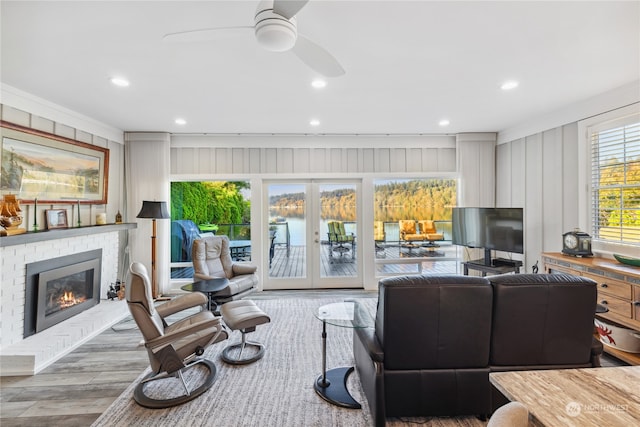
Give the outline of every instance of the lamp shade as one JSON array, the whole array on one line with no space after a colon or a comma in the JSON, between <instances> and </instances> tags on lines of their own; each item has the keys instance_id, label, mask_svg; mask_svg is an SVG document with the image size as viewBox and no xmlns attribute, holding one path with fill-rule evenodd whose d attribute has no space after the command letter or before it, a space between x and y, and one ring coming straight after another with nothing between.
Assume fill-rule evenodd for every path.
<instances>
[{"instance_id":1,"label":"lamp shade","mask_svg":"<svg viewBox=\"0 0 640 427\"><path fill-rule=\"evenodd\" d=\"M136 218L166 219L171 218L167 208L166 202L160 201L144 201L141 209Z\"/></svg>"}]
</instances>

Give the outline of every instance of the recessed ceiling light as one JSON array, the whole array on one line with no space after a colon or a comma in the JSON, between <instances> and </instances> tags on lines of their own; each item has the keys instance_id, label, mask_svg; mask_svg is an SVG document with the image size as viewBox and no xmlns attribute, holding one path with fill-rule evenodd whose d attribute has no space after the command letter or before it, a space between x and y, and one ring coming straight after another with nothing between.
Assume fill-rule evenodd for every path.
<instances>
[{"instance_id":1,"label":"recessed ceiling light","mask_svg":"<svg viewBox=\"0 0 640 427\"><path fill-rule=\"evenodd\" d=\"M441 120L440 120L438 124L440 125L438 126L448 126L450 123L451 122L447 119L443 119Z\"/></svg>"},{"instance_id":2,"label":"recessed ceiling light","mask_svg":"<svg viewBox=\"0 0 640 427\"><path fill-rule=\"evenodd\" d=\"M326 87L327 83L325 80L320 79L316 79L312 81L311 85L315 88L320 89Z\"/></svg>"},{"instance_id":3,"label":"recessed ceiling light","mask_svg":"<svg viewBox=\"0 0 640 427\"><path fill-rule=\"evenodd\" d=\"M177 118L176 120L175 118L175 123L179 125L185 125L187 123L185 119L181 118Z\"/></svg>"},{"instance_id":4,"label":"recessed ceiling light","mask_svg":"<svg viewBox=\"0 0 640 427\"><path fill-rule=\"evenodd\" d=\"M501 87L502 90L510 90L515 88L518 87L519 83L516 81L510 80L512 81L507 81L502 84Z\"/></svg>"},{"instance_id":5,"label":"recessed ceiling light","mask_svg":"<svg viewBox=\"0 0 640 427\"><path fill-rule=\"evenodd\" d=\"M318 126L320 125L320 121L316 119L313 119L308 123L312 126Z\"/></svg>"},{"instance_id":6,"label":"recessed ceiling light","mask_svg":"<svg viewBox=\"0 0 640 427\"><path fill-rule=\"evenodd\" d=\"M113 84L120 87L126 87L130 85L129 81L124 78L120 77L114 77L110 80L112 84Z\"/></svg>"}]
</instances>

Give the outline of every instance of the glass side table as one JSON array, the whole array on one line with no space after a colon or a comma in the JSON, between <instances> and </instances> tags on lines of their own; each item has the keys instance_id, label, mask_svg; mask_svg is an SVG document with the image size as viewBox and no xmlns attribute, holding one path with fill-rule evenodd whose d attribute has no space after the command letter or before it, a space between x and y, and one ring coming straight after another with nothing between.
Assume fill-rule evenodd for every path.
<instances>
[{"instance_id":1,"label":"glass side table","mask_svg":"<svg viewBox=\"0 0 640 427\"><path fill-rule=\"evenodd\" d=\"M326 328L327 324L339 327L350 328L368 328L374 326L374 321L364 305L356 301L347 301L320 306L315 313L315 317L322 321L323 325L322 334L322 373L315 381L314 388L318 395L328 402L345 408L360 409L361 405L352 397L347 388L347 378L353 371L355 367L340 367L327 370L326 365L326 341L327 335Z\"/></svg>"}]
</instances>

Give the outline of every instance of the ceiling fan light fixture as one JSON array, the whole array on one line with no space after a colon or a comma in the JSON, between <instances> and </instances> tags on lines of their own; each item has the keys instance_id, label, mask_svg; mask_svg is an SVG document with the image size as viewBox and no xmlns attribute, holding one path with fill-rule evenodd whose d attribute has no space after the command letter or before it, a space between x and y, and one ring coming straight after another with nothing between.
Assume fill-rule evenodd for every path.
<instances>
[{"instance_id":1,"label":"ceiling fan light fixture","mask_svg":"<svg viewBox=\"0 0 640 427\"><path fill-rule=\"evenodd\" d=\"M297 38L297 22L294 16L288 19L278 14L273 11L273 2L266 2L262 1L258 6L255 17L254 28L255 36L259 44L268 51L279 52L283 52L292 49L296 42Z\"/></svg>"},{"instance_id":2,"label":"ceiling fan light fixture","mask_svg":"<svg viewBox=\"0 0 640 427\"><path fill-rule=\"evenodd\" d=\"M255 35L258 42L261 46L267 50L275 52L283 52L292 49L296 42L297 36L295 25L288 21L280 19L267 19L256 24L255 29Z\"/></svg>"}]
</instances>

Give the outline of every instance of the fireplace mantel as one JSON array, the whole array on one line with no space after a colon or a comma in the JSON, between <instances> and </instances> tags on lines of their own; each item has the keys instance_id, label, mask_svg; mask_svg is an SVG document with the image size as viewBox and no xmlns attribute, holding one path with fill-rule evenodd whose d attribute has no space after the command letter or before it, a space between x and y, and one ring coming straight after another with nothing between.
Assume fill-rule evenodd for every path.
<instances>
[{"instance_id":1,"label":"fireplace mantel","mask_svg":"<svg viewBox=\"0 0 640 427\"><path fill-rule=\"evenodd\" d=\"M137 223L123 223L121 224L112 224L78 227L72 227L64 229L58 229L34 232L29 232L17 235L7 236L0 237L0 247L7 247L11 246L45 241L72 237L96 234L114 231L120 231L137 228Z\"/></svg>"}]
</instances>

